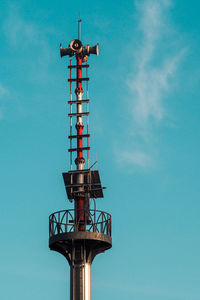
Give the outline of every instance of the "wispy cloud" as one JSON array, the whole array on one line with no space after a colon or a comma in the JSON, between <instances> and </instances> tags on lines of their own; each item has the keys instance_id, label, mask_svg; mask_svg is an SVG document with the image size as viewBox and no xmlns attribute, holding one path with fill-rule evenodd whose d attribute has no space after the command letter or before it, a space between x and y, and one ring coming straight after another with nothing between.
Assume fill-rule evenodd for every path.
<instances>
[{"instance_id":1,"label":"wispy cloud","mask_svg":"<svg viewBox=\"0 0 200 300\"><path fill-rule=\"evenodd\" d=\"M169 58L167 58L159 68L148 67L146 64L139 66L139 70L136 76L132 80L128 82L128 85L132 94L134 98L131 104L132 106L132 113L135 121L140 127L145 128L151 120L151 117L155 121L160 121L164 118L165 114L164 99L165 93L169 92L171 88L169 82L169 81L176 72L178 63L182 55L182 52L176 56Z\"/></svg>"},{"instance_id":2,"label":"wispy cloud","mask_svg":"<svg viewBox=\"0 0 200 300\"><path fill-rule=\"evenodd\" d=\"M0 82L0 98L1 98L9 93L7 89L8 88L5 88Z\"/></svg>"},{"instance_id":3,"label":"wispy cloud","mask_svg":"<svg viewBox=\"0 0 200 300\"><path fill-rule=\"evenodd\" d=\"M16 46L20 44L22 48L26 44L31 42L32 43L37 40L38 35L38 31L33 23L25 21L20 15L19 13L19 9L15 5L11 5L9 8L8 15L4 22L3 27L3 29L6 35L7 40L14 46Z\"/></svg>"},{"instance_id":4,"label":"wispy cloud","mask_svg":"<svg viewBox=\"0 0 200 300\"><path fill-rule=\"evenodd\" d=\"M5 99L6 101L6 98L9 94L9 92L7 88L4 87L6 86L2 86L4 85L0 83L0 120L4 119L3 118L3 113L2 104Z\"/></svg>"},{"instance_id":5,"label":"wispy cloud","mask_svg":"<svg viewBox=\"0 0 200 300\"><path fill-rule=\"evenodd\" d=\"M6 78L6 85L8 86L9 92L7 104L2 107L0 101L1 114L3 110L4 117L9 118L12 112L15 116L20 115L33 114L35 106L31 108L30 103L36 103L39 99L39 95L31 100L31 95L29 95L29 105L27 105L27 101L23 101L27 98L28 89L26 87L31 84L34 88L36 85L41 86L51 81L52 83L52 72L50 72L52 58L56 55L52 46L49 42L53 29L47 26L43 27L41 26L39 21L36 22L35 19L28 18L20 4L12 3L7 6L4 16L1 21L2 27L2 32L5 37L5 42L11 54L9 60L8 69L12 72L14 70L17 81L21 77L21 84L13 86L13 84L11 80L12 76ZM2 91L0 85L0 97ZM8 111L8 107L12 108ZM4 59L2 55L1 59ZM19 67L20 63L22 67Z\"/></svg>"},{"instance_id":6,"label":"wispy cloud","mask_svg":"<svg viewBox=\"0 0 200 300\"><path fill-rule=\"evenodd\" d=\"M132 72L128 75L127 83L129 90L129 113L131 117L131 122L130 127L134 129L134 139L133 144L137 144L137 148L132 151L127 148L121 151L122 160L129 154L132 159L126 162L146 168L153 164L153 159L154 153L145 152L145 142L148 149L148 144L153 142L154 130L155 126L159 126L160 123L168 113L165 108L165 102L166 96L170 93L174 86L175 78L179 64L184 54L185 50L181 50L176 41L175 32L168 17L171 5L171 1L167 0L147 0L145 1L139 1L135 2L138 17L137 22L138 26L135 35L139 37L136 49L133 53L133 59ZM140 145L142 140L142 151ZM129 143L130 146L130 138Z\"/></svg>"},{"instance_id":7,"label":"wispy cloud","mask_svg":"<svg viewBox=\"0 0 200 300\"><path fill-rule=\"evenodd\" d=\"M3 21L3 31L9 44L15 48L19 49L23 56L25 51L27 55L27 48L28 50L28 58L30 61L30 55L32 52L35 53L35 58L41 61L49 62L51 55L51 48L48 43L47 38L48 35L53 29L47 27L43 28L38 24L32 20L27 20L20 9L17 5L12 4L8 8L8 13L6 17ZM39 51L40 55L37 55Z\"/></svg>"},{"instance_id":8,"label":"wispy cloud","mask_svg":"<svg viewBox=\"0 0 200 300\"><path fill-rule=\"evenodd\" d=\"M150 156L149 156L145 153L139 151L123 150L120 155L119 158L119 162L121 165L124 164L129 163L130 165L134 165L139 167L143 169L145 169L151 167L152 163L152 160Z\"/></svg>"},{"instance_id":9,"label":"wispy cloud","mask_svg":"<svg viewBox=\"0 0 200 300\"><path fill-rule=\"evenodd\" d=\"M27 16L21 7L20 3L10 3L7 7L5 17L1 20L2 24L2 30L5 35L7 41L10 45L14 47L18 47L22 51L27 47L36 45L37 47L38 43L41 47L46 43L46 34L51 33L54 29L48 26L41 26L40 22L39 22L32 18L27 18Z\"/></svg>"},{"instance_id":10,"label":"wispy cloud","mask_svg":"<svg viewBox=\"0 0 200 300\"><path fill-rule=\"evenodd\" d=\"M130 78L127 83L132 96L131 106L135 122L137 122L139 126L146 126L152 117L156 122L162 120L165 115L165 110L163 102L165 93L170 91L171 87L170 81L176 73L179 62L183 55L184 51L174 52L170 46L174 45L174 40L169 36L171 35L169 22L167 18L170 1L151 1L137 2L136 6L140 16L138 30L142 37L139 48L134 55L135 66L134 64L134 74L130 74ZM169 46L165 47L162 47L163 44Z\"/></svg>"}]
</instances>

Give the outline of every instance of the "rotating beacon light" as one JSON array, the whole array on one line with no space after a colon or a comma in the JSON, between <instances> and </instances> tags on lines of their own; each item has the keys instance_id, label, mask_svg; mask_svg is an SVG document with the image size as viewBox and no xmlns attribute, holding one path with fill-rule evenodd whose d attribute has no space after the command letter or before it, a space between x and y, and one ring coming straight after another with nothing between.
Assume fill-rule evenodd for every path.
<instances>
[{"instance_id":1,"label":"rotating beacon light","mask_svg":"<svg viewBox=\"0 0 200 300\"><path fill-rule=\"evenodd\" d=\"M70 300L91 300L91 265L93 260L96 255L112 247L111 228L111 215L105 212L99 211L95 209L90 209L90 199L96 200L98 198L104 198L103 191L98 170L93 170L89 165L89 140L90 136L89 132L88 119L89 114L88 105L90 101L88 98L88 67L88 58L92 53L98 56L99 52L98 45L92 47L89 45L84 46L80 39L81 20L79 18L78 25L78 38L71 41L68 48L64 48L60 44L60 57L68 56L75 58L76 64L72 66L72 59L70 59L70 64L68 67L70 71L70 77L68 80L70 84L70 99L68 103L70 106L70 112L68 115L70 118L70 135L69 133L70 147L68 150L70 154L70 171L63 173L63 177L67 195L69 201L74 203L74 209L67 210L56 212L50 215L49 220L49 245L50 249L58 252L65 256L70 266ZM76 99L74 100L72 94L72 84L75 83L75 93ZM83 100L83 85L86 81L86 96ZM83 153L87 153L87 167L85 167L86 162ZM86 77L82 77L82 72L84 68L86 71ZM72 78L72 73L74 69L76 72L76 78ZM74 157L75 168L73 171L73 159Z\"/></svg>"}]
</instances>

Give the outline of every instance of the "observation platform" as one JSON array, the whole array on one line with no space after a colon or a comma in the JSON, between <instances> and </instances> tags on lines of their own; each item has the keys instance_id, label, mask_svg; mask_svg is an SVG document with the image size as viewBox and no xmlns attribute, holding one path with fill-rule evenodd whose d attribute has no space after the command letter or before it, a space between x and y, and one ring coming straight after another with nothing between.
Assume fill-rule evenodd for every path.
<instances>
[{"instance_id":1,"label":"observation platform","mask_svg":"<svg viewBox=\"0 0 200 300\"><path fill-rule=\"evenodd\" d=\"M112 247L111 228L111 215L103 211L95 210L81 210L81 214L78 215L84 214L85 222L76 220L75 209L71 209L69 210L65 210L59 211L54 213L49 216L49 245L50 249L58 252L64 255L67 259L70 264L71 262L72 254L74 246L83 245L86 250L87 254L87 260L92 261L96 255L105 251ZM80 224L83 230L79 230Z\"/></svg>"}]
</instances>

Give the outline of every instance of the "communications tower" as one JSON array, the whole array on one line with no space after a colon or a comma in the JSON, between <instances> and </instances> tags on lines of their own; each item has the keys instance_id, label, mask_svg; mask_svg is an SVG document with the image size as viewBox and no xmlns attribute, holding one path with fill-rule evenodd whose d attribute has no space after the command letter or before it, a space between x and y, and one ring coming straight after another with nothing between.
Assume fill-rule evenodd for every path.
<instances>
[{"instance_id":1,"label":"communications tower","mask_svg":"<svg viewBox=\"0 0 200 300\"><path fill-rule=\"evenodd\" d=\"M63 174L64 183L69 201L74 203L74 209L63 210L55 212L49 216L49 245L50 249L61 253L67 260L70 266L70 300L91 300L91 264L96 255L105 251L112 247L111 230L111 215L102 211L96 210L96 203L93 210L90 207L91 201L95 202L97 198L103 198L103 191L98 170L94 170L93 166L89 166L89 140L90 136L89 132L88 119L89 113L88 109L90 100L88 98L88 70L89 66L88 61L88 57L93 54L98 55L98 44L93 47L88 45L84 46L80 40L81 26L81 21L79 18L78 25L78 39L75 39L70 43L69 48L64 48L60 45L60 56L70 56L70 63L68 67L70 75L68 81L70 85L70 98L68 102L71 111L68 115L70 119L70 129L69 136L70 146L68 150L70 154L70 170ZM86 97L83 99L83 87L84 83L86 87ZM74 82L75 84L75 98L72 94L72 88ZM86 161L82 153L87 153L87 164L85 168ZM74 57L76 64L72 64ZM73 72L77 74L73 79ZM82 76L85 71L86 77Z\"/></svg>"}]
</instances>

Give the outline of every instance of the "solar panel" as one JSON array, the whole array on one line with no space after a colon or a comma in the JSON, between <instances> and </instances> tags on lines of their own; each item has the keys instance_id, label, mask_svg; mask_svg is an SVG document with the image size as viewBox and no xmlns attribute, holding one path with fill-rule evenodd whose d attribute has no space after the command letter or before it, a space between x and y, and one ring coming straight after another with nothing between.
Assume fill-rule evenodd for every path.
<instances>
[{"instance_id":1,"label":"solar panel","mask_svg":"<svg viewBox=\"0 0 200 300\"><path fill-rule=\"evenodd\" d=\"M83 195L83 196L87 194L90 198L103 198L103 188L102 188L99 174L98 170L78 170L74 171L70 171L66 173L63 173L63 177L67 194L69 200L72 201L72 199L75 199L77 195ZM81 183L77 183L77 175L78 175L83 173L84 177L84 183L80 184ZM80 190L81 187L81 192Z\"/></svg>"}]
</instances>

